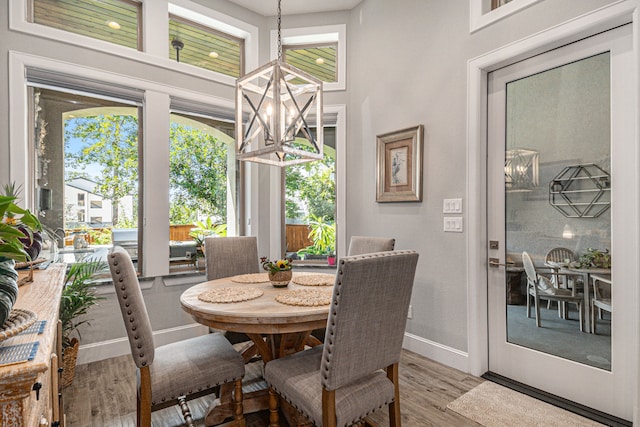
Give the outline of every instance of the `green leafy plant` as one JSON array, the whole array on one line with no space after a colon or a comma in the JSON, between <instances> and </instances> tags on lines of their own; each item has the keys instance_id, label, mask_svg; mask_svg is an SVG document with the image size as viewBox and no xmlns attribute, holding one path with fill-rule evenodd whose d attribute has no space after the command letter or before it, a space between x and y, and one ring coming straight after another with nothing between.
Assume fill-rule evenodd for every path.
<instances>
[{"instance_id":1,"label":"green leafy plant","mask_svg":"<svg viewBox=\"0 0 640 427\"><path fill-rule=\"evenodd\" d=\"M227 223L215 225L211 217L209 217L204 221L198 221L194 224L197 226L190 231L189 236L193 238L198 246L203 246L205 237L214 236L216 235L224 238L227 234Z\"/></svg>"},{"instance_id":2,"label":"green leafy plant","mask_svg":"<svg viewBox=\"0 0 640 427\"><path fill-rule=\"evenodd\" d=\"M89 258L89 259L80 261L71 265L65 277L65 285L63 289L60 307L59 317L62 323L63 337L63 347L70 346L74 332L80 337L78 327L83 324L88 324L89 320L80 317L88 312L89 308L97 304L101 298L95 292L95 281L96 275L106 271L107 267L106 262Z\"/></svg>"},{"instance_id":3,"label":"green leafy plant","mask_svg":"<svg viewBox=\"0 0 640 427\"><path fill-rule=\"evenodd\" d=\"M335 224L326 221L325 217L318 217L312 214L308 216L310 230L309 237L312 241L313 245L304 248L298 251L298 255L304 255L308 254L313 255L329 255L334 253L335 247Z\"/></svg>"},{"instance_id":4,"label":"green leafy plant","mask_svg":"<svg viewBox=\"0 0 640 427\"><path fill-rule=\"evenodd\" d=\"M0 223L0 259L6 258L18 261L26 261L29 257L25 249L23 242L25 240L32 242L34 232L42 231L42 226L38 219L28 210L21 208L15 204L16 196L0 196Z\"/></svg>"}]
</instances>

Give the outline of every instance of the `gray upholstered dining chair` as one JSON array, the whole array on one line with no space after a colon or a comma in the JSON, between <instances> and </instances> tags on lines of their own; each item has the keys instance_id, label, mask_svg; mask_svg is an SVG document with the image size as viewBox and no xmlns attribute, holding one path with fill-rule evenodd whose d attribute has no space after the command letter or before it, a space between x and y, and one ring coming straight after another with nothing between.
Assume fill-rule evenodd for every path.
<instances>
[{"instance_id":1,"label":"gray upholstered dining chair","mask_svg":"<svg viewBox=\"0 0 640 427\"><path fill-rule=\"evenodd\" d=\"M391 238L363 236L352 236L350 242L348 253L349 256L370 253L388 251L394 251L395 239Z\"/></svg>"},{"instance_id":2,"label":"gray upholstered dining chair","mask_svg":"<svg viewBox=\"0 0 640 427\"><path fill-rule=\"evenodd\" d=\"M388 251L394 251L395 239L382 237L358 236L352 236L350 242L348 253L349 256ZM325 330L323 329L313 330L308 345L313 346L325 341Z\"/></svg>"},{"instance_id":3,"label":"gray upholstered dining chair","mask_svg":"<svg viewBox=\"0 0 640 427\"><path fill-rule=\"evenodd\" d=\"M137 367L137 426L151 427L151 412L178 404L188 425L192 425L193 421L186 401L212 393L220 384L235 382L234 393L234 419L222 425L244 427L242 392L242 380L245 370L243 358L222 334L209 334L166 345L155 348L152 329L135 269L128 253L123 248L115 246L108 258L111 274L125 325L130 345L132 356Z\"/></svg>"},{"instance_id":4,"label":"gray upholstered dining chair","mask_svg":"<svg viewBox=\"0 0 640 427\"><path fill-rule=\"evenodd\" d=\"M204 239L204 250L206 266L206 277L208 281L216 279L244 274L259 273L260 269L257 245L257 238L254 236L230 236L226 237L208 237ZM223 332L229 341L234 344L251 341L245 334L234 332L211 330L217 332Z\"/></svg>"},{"instance_id":5,"label":"gray upholstered dining chair","mask_svg":"<svg viewBox=\"0 0 640 427\"><path fill-rule=\"evenodd\" d=\"M398 368L418 257L418 253L414 251L394 251L348 256L341 259L336 277L324 345L311 348L267 363L265 367L265 378L270 386L270 418L272 426L278 425L278 394L318 426L349 426L361 420L377 409L388 406L391 426L401 426L399 394Z\"/></svg>"},{"instance_id":6,"label":"gray upholstered dining chair","mask_svg":"<svg viewBox=\"0 0 640 427\"><path fill-rule=\"evenodd\" d=\"M257 238L254 236L235 236L231 237L208 237L204 239L204 251L206 263L206 274L207 280L212 280L225 277L244 274L257 273L261 271L260 269L257 245Z\"/></svg>"}]
</instances>

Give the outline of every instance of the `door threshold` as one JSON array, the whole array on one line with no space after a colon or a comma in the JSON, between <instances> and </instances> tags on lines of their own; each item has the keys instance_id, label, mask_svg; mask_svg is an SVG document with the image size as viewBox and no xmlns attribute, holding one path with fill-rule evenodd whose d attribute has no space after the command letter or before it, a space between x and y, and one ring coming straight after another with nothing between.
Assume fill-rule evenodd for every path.
<instances>
[{"instance_id":1,"label":"door threshold","mask_svg":"<svg viewBox=\"0 0 640 427\"><path fill-rule=\"evenodd\" d=\"M495 373L489 371L480 377L529 396L584 417L612 427L631 427L633 424L629 421L620 418L594 409L555 395L527 385Z\"/></svg>"}]
</instances>

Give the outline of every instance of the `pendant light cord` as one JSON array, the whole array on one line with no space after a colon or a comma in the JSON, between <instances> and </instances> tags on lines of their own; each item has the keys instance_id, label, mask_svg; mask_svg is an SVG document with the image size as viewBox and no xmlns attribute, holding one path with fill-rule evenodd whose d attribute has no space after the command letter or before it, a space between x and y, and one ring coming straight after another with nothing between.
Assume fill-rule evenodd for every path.
<instances>
[{"instance_id":1,"label":"pendant light cord","mask_svg":"<svg viewBox=\"0 0 640 427\"><path fill-rule=\"evenodd\" d=\"M282 52L281 31L281 0L278 0L277 17L277 35L278 61L282 61Z\"/></svg>"}]
</instances>

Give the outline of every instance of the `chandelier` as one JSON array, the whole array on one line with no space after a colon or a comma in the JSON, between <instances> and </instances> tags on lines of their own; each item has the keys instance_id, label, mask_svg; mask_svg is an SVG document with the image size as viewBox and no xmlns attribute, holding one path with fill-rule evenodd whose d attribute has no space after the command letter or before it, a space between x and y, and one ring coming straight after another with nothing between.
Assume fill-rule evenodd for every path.
<instances>
[{"instance_id":1,"label":"chandelier","mask_svg":"<svg viewBox=\"0 0 640 427\"><path fill-rule=\"evenodd\" d=\"M277 19L277 59L238 79L236 83L236 156L238 160L285 166L323 159L322 87L322 81L297 68L282 62L281 21L281 0L278 0Z\"/></svg>"}]
</instances>

